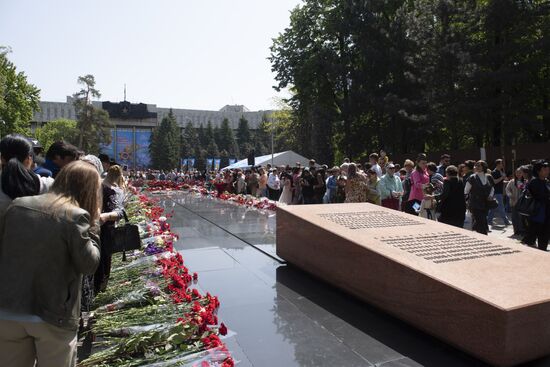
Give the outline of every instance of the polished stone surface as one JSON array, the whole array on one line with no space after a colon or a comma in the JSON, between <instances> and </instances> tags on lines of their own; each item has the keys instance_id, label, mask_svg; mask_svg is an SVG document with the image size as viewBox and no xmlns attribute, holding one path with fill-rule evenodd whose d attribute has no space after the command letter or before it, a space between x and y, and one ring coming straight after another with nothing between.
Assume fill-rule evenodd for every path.
<instances>
[{"instance_id":1,"label":"polished stone surface","mask_svg":"<svg viewBox=\"0 0 550 367\"><path fill-rule=\"evenodd\" d=\"M280 257L375 306L477 357L495 365L510 366L550 355L550 324L546 322L550 317L550 281L540 275L550 268L550 256L540 251L509 241L497 241L483 235L367 203L283 206L277 210L277 253Z\"/></svg>"},{"instance_id":2,"label":"polished stone surface","mask_svg":"<svg viewBox=\"0 0 550 367\"><path fill-rule=\"evenodd\" d=\"M279 262L262 251L275 252L275 218L267 215L213 199L180 194L160 199L169 211L174 209L174 216L170 220L173 230L181 235L176 247L184 256L185 261L190 270L199 272L198 288L219 296L221 304L219 315L231 331L225 342L241 366L361 366L414 367L418 366L481 367L485 364L358 300L292 266ZM550 358L523 366L535 367L550 366ZM261 251L247 241L264 247ZM228 227L235 233L228 233ZM237 237L247 238L246 242Z\"/></svg>"}]
</instances>

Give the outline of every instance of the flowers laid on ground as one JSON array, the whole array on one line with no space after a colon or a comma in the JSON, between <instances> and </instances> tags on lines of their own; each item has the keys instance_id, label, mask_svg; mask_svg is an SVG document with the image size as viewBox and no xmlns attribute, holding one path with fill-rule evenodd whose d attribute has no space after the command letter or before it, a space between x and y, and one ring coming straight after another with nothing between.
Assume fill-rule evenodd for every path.
<instances>
[{"instance_id":1,"label":"flowers laid on ground","mask_svg":"<svg viewBox=\"0 0 550 367\"><path fill-rule=\"evenodd\" d=\"M196 273L191 273L185 265L183 257L173 250L173 243L178 237L172 232L163 211L154 200L142 195L135 195L126 207L131 222L140 224L143 248L127 255L131 262L123 262L118 255L113 255L113 265L107 290L97 295L94 301L95 310L90 314L90 331L96 337L92 354L78 363L79 367L97 366L101 367L174 366L202 366L233 367L235 362L219 336L228 334L226 326L219 323L217 316L218 298L207 293L203 296L194 286L198 277Z\"/></svg>"},{"instance_id":2,"label":"flowers laid on ground","mask_svg":"<svg viewBox=\"0 0 550 367\"><path fill-rule=\"evenodd\" d=\"M193 184L181 183L170 181L149 180L151 181L140 180L133 183L138 185L143 191L154 193L164 193L174 191L184 191L199 194L205 196L215 197L220 200L251 208L255 208L261 210L266 210L275 211L277 207L277 202L268 199L264 197L260 198L251 195L235 194L218 191L217 186L211 183L204 184L204 182L194 182Z\"/></svg>"},{"instance_id":3,"label":"flowers laid on ground","mask_svg":"<svg viewBox=\"0 0 550 367\"><path fill-rule=\"evenodd\" d=\"M225 201L232 202L236 204L245 206L250 208L251 207L263 210L268 210L275 211L277 207L276 202L265 198L257 198L250 195L232 194L225 192L218 195L218 199Z\"/></svg>"}]
</instances>

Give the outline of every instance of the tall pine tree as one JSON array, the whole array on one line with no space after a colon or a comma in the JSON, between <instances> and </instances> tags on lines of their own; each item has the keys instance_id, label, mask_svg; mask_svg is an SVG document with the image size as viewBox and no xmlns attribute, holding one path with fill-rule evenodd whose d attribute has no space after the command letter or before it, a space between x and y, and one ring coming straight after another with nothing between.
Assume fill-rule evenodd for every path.
<instances>
[{"instance_id":1,"label":"tall pine tree","mask_svg":"<svg viewBox=\"0 0 550 367\"><path fill-rule=\"evenodd\" d=\"M207 157L205 158L216 158L219 154L219 148L217 143L216 142L214 129L212 125L211 121L208 121L204 134L205 139L203 147L204 147Z\"/></svg>"},{"instance_id":2,"label":"tall pine tree","mask_svg":"<svg viewBox=\"0 0 550 367\"><path fill-rule=\"evenodd\" d=\"M195 150L198 145L198 136L196 131L191 122L188 122L183 131L182 137L181 152L181 157L184 158L193 157L195 153Z\"/></svg>"},{"instance_id":3,"label":"tall pine tree","mask_svg":"<svg viewBox=\"0 0 550 367\"><path fill-rule=\"evenodd\" d=\"M233 131L229 125L229 120L226 118L224 118L221 124L219 131L219 142L218 144L221 151L225 150L228 154L230 156L238 158L239 156L239 148L235 139L235 135L234 135Z\"/></svg>"},{"instance_id":4,"label":"tall pine tree","mask_svg":"<svg viewBox=\"0 0 550 367\"><path fill-rule=\"evenodd\" d=\"M236 138L240 152L242 157L246 157L254 148L251 131L250 130L248 121L243 115L239 120L239 124L236 133Z\"/></svg>"},{"instance_id":5,"label":"tall pine tree","mask_svg":"<svg viewBox=\"0 0 550 367\"><path fill-rule=\"evenodd\" d=\"M180 161L181 145L181 133L172 110L170 110L169 114L162 119L160 126L154 129L151 137L150 152L152 160L152 164L154 168L167 171L179 167Z\"/></svg>"},{"instance_id":6,"label":"tall pine tree","mask_svg":"<svg viewBox=\"0 0 550 367\"><path fill-rule=\"evenodd\" d=\"M74 105L77 117L78 139L78 147L87 152L99 152L101 144L109 144L111 139L111 125L107 111L96 107L92 105L92 98L98 98L102 95L95 87L95 80L94 76L89 74L78 78L78 83L82 85L82 89L73 95L74 99Z\"/></svg>"}]
</instances>

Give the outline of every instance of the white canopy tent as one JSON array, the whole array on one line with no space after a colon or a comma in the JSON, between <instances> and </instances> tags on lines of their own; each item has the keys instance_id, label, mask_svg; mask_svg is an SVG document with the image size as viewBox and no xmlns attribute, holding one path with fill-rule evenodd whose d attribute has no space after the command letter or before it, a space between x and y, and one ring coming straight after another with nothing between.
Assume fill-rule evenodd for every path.
<instances>
[{"instance_id":1,"label":"white canopy tent","mask_svg":"<svg viewBox=\"0 0 550 367\"><path fill-rule=\"evenodd\" d=\"M272 161L272 156L271 154L255 157L255 166L264 166L270 164L275 167L288 165L294 167L298 161L302 166L307 167L309 164L309 159L306 158L292 151L287 151L283 152L273 153L273 164ZM248 163L248 159L244 159L226 167L221 170L232 169L242 168L241 169L252 167Z\"/></svg>"}]
</instances>

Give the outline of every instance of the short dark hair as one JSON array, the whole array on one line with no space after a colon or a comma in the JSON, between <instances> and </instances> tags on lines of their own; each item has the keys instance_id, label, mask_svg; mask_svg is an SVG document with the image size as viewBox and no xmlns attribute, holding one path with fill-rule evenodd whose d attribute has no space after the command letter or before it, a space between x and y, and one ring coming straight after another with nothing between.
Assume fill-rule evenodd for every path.
<instances>
[{"instance_id":1,"label":"short dark hair","mask_svg":"<svg viewBox=\"0 0 550 367\"><path fill-rule=\"evenodd\" d=\"M476 162L473 160L466 160L465 163L464 163L467 168L471 170L474 168Z\"/></svg>"},{"instance_id":2,"label":"short dark hair","mask_svg":"<svg viewBox=\"0 0 550 367\"><path fill-rule=\"evenodd\" d=\"M433 162L429 162L427 165L427 169L430 171L435 172L437 172L437 165Z\"/></svg>"},{"instance_id":3,"label":"short dark hair","mask_svg":"<svg viewBox=\"0 0 550 367\"><path fill-rule=\"evenodd\" d=\"M110 157L106 154L102 153L98 155L99 160L103 163L110 163Z\"/></svg>"},{"instance_id":4,"label":"short dark hair","mask_svg":"<svg viewBox=\"0 0 550 367\"><path fill-rule=\"evenodd\" d=\"M456 166L452 165L451 165L446 168L446 175L449 176L453 177L458 176L458 170Z\"/></svg>"},{"instance_id":5,"label":"short dark hair","mask_svg":"<svg viewBox=\"0 0 550 367\"><path fill-rule=\"evenodd\" d=\"M372 153L369 155L369 159L374 159L378 160L379 159L379 155L376 153Z\"/></svg>"},{"instance_id":6,"label":"short dark hair","mask_svg":"<svg viewBox=\"0 0 550 367\"><path fill-rule=\"evenodd\" d=\"M63 141L59 141L53 143L48 150L46 154L46 158L51 160L55 158L55 156L60 156L58 157L64 158L68 156L72 157L77 160L79 156L79 150L74 146L70 144Z\"/></svg>"},{"instance_id":7,"label":"short dark hair","mask_svg":"<svg viewBox=\"0 0 550 367\"><path fill-rule=\"evenodd\" d=\"M482 166L484 172L486 172L488 168L488 167L487 163L483 160L479 160L475 163L481 165L481 168Z\"/></svg>"},{"instance_id":8,"label":"short dark hair","mask_svg":"<svg viewBox=\"0 0 550 367\"><path fill-rule=\"evenodd\" d=\"M422 160L426 161L427 159L427 158L426 154L422 153L418 154L417 158L417 162Z\"/></svg>"},{"instance_id":9,"label":"short dark hair","mask_svg":"<svg viewBox=\"0 0 550 367\"><path fill-rule=\"evenodd\" d=\"M543 167L548 167L548 162L542 159L540 160L538 160L534 161L532 165L533 168L532 175L537 178L540 171Z\"/></svg>"}]
</instances>

